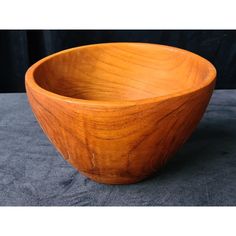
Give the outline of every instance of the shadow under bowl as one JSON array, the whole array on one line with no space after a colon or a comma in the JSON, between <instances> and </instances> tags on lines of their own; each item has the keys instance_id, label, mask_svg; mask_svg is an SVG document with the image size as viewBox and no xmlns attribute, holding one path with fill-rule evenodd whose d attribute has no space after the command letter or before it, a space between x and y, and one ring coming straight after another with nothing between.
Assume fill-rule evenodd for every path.
<instances>
[{"instance_id":1,"label":"shadow under bowl","mask_svg":"<svg viewBox=\"0 0 236 236\"><path fill-rule=\"evenodd\" d=\"M135 43L105 43L78 47L56 53L39 61L29 68L26 74L26 91L33 111L44 132L64 158L83 174L98 182L113 184L121 184L134 183L151 175L164 165L169 158L174 154L189 137L199 122L209 102L215 83L216 71L213 65L205 59L193 53L181 49L157 44Z\"/></svg>"}]
</instances>

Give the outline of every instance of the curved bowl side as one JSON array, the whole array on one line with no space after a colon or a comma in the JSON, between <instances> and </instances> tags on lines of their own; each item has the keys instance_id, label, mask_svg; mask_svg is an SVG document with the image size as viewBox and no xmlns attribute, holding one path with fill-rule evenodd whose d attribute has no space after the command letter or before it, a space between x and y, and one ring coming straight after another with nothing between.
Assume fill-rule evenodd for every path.
<instances>
[{"instance_id":1,"label":"curved bowl side","mask_svg":"<svg viewBox=\"0 0 236 236\"><path fill-rule=\"evenodd\" d=\"M29 85L26 79L26 88L29 101L36 117L43 130L49 139L66 160L70 163L83 174L100 183L119 184L135 183L151 175L164 165L169 158L174 154L189 137L199 122L209 102L214 87L215 79L205 87L190 93L163 100L150 103L122 106L105 106L101 105L91 106L77 102L64 101L42 93Z\"/></svg>"}]
</instances>

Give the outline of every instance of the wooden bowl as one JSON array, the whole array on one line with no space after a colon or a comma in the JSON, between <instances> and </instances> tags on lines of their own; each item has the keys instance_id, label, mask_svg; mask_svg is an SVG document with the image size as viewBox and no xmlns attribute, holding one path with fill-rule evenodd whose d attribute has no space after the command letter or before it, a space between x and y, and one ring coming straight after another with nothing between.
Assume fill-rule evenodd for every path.
<instances>
[{"instance_id":1,"label":"wooden bowl","mask_svg":"<svg viewBox=\"0 0 236 236\"><path fill-rule=\"evenodd\" d=\"M163 45L139 43L105 43L85 46L69 49L44 58L30 67L26 74L26 86L28 98L36 117L44 132L62 155L69 162L84 175L98 182L112 184L122 184L135 183L151 175L164 165L169 158L174 154L189 137L199 122L207 106L215 84L216 71L213 65L202 57L184 50Z\"/></svg>"}]
</instances>

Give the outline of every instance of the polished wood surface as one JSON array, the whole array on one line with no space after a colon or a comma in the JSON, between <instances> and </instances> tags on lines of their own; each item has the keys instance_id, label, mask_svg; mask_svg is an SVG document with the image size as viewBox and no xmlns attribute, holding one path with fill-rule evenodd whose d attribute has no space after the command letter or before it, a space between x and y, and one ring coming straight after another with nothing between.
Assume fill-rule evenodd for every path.
<instances>
[{"instance_id":1,"label":"polished wood surface","mask_svg":"<svg viewBox=\"0 0 236 236\"><path fill-rule=\"evenodd\" d=\"M207 106L215 84L216 70L208 61L197 55L187 51L162 45L139 43L110 43L84 46L63 51L45 58L33 65L26 73L26 86L28 98L35 116L47 136L61 154L68 161L83 174L98 182L113 184L121 184L134 183L151 175L163 166L166 162L181 146L189 137L199 122Z\"/></svg>"}]
</instances>

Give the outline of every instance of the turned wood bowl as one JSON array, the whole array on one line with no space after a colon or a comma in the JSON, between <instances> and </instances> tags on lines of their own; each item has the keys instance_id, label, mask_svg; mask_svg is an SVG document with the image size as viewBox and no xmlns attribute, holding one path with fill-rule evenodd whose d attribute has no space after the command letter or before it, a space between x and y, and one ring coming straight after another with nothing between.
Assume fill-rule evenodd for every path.
<instances>
[{"instance_id":1,"label":"turned wood bowl","mask_svg":"<svg viewBox=\"0 0 236 236\"><path fill-rule=\"evenodd\" d=\"M30 67L26 74L26 87L28 98L34 113L45 134L65 159L81 173L95 181L102 183L115 184L125 184L138 182L153 174L163 166L166 162L182 145L189 137L199 122L208 104L214 88L216 73L214 66L204 58L188 51L164 45L140 43L106 43L83 46L65 50L42 59Z\"/></svg>"}]
</instances>

